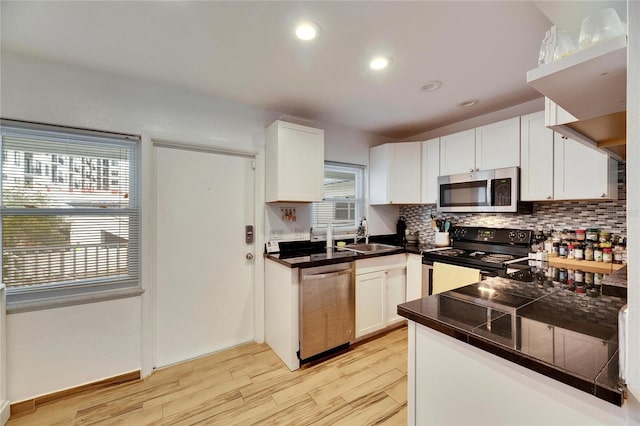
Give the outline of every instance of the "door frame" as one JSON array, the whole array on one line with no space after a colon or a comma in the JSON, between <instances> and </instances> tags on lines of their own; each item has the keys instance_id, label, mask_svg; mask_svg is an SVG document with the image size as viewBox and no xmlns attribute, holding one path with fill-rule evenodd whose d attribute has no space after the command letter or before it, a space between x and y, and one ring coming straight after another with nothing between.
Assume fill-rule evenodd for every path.
<instances>
[{"instance_id":1,"label":"door frame","mask_svg":"<svg viewBox=\"0 0 640 426\"><path fill-rule=\"evenodd\" d=\"M143 292L141 299L141 377L148 377L156 366L155 342L156 336L156 303L157 299L156 284L156 226L156 147L164 147L219 154L240 156L253 159L255 163L254 178L254 284L254 307L255 311L254 334L256 342L264 343L264 259L260 250L264 245L265 190L264 181L265 176L264 147L249 147L234 145L226 141L183 137L155 132L143 132L141 140L141 225L141 285Z\"/></svg>"}]
</instances>

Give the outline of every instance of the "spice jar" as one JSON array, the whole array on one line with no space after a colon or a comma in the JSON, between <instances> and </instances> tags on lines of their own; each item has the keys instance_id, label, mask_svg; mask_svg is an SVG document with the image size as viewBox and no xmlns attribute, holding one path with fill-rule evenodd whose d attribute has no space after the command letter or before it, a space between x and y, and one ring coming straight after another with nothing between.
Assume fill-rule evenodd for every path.
<instances>
[{"instance_id":1,"label":"spice jar","mask_svg":"<svg viewBox=\"0 0 640 426\"><path fill-rule=\"evenodd\" d=\"M594 283L594 273L590 272L585 272L584 275L584 279L585 285L590 286L592 286Z\"/></svg>"},{"instance_id":2,"label":"spice jar","mask_svg":"<svg viewBox=\"0 0 640 426\"><path fill-rule=\"evenodd\" d=\"M586 244L584 251L584 260L591 261L595 260L594 259L594 248L593 243L590 242Z\"/></svg>"},{"instance_id":3,"label":"spice jar","mask_svg":"<svg viewBox=\"0 0 640 426\"><path fill-rule=\"evenodd\" d=\"M574 279L576 283L583 283L584 281L584 272L581 270L575 270L574 273Z\"/></svg>"},{"instance_id":4,"label":"spice jar","mask_svg":"<svg viewBox=\"0 0 640 426\"><path fill-rule=\"evenodd\" d=\"M598 236L599 232L598 228L588 228L586 231L586 240L594 242L597 242L598 240Z\"/></svg>"},{"instance_id":5,"label":"spice jar","mask_svg":"<svg viewBox=\"0 0 640 426\"><path fill-rule=\"evenodd\" d=\"M613 250L613 263L620 264L622 264L623 256L623 248L624 248L621 243L617 243Z\"/></svg>"},{"instance_id":6,"label":"spice jar","mask_svg":"<svg viewBox=\"0 0 640 426\"><path fill-rule=\"evenodd\" d=\"M575 239L578 241L585 241L586 237L586 234L584 229L577 229L575 232Z\"/></svg>"},{"instance_id":7,"label":"spice jar","mask_svg":"<svg viewBox=\"0 0 640 426\"><path fill-rule=\"evenodd\" d=\"M575 257L575 247L574 243L571 243L567 244L567 258L570 259L574 259Z\"/></svg>"},{"instance_id":8,"label":"spice jar","mask_svg":"<svg viewBox=\"0 0 640 426\"><path fill-rule=\"evenodd\" d=\"M604 274L600 273L595 273L594 276L594 285L599 286L602 284L602 281L604 277Z\"/></svg>"},{"instance_id":9,"label":"spice jar","mask_svg":"<svg viewBox=\"0 0 640 426\"><path fill-rule=\"evenodd\" d=\"M575 260L583 260L584 258L584 248L582 244L580 243L576 243L574 246L574 254Z\"/></svg>"},{"instance_id":10,"label":"spice jar","mask_svg":"<svg viewBox=\"0 0 640 426\"><path fill-rule=\"evenodd\" d=\"M567 243L565 242L563 242L559 244L558 249L558 256L561 258L567 258Z\"/></svg>"},{"instance_id":11,"label":"spice jar","mask_svg":"<svg viewBox=\"0 0 640 426\"><path fill-rule=\"evenodd\" d=\"M599 262L603 262L603 249L597 244L594 245L593 253L594 261Z\"/></svg>"},{"instance_id":12,"label":"spice jar","mask_svg":"<svg viewBox=\"0 0 640 426\"><path fill-rule=\"evenodd\" d=\"M601 243L608 242L610 241L611 237L611 233L607 231L601 231L599 234L599 240Z\"/></svg>"},{"instance_id":13,"label":"spice jar","mask_svg":"<svg viewBox=\"0 0 640 426\"><path fill-rule=\"evenodd\" d=\"M605 263L612 263L613 258L612 249L610 248L602 248L602 261Z\"/></svg>"}]
</instances>

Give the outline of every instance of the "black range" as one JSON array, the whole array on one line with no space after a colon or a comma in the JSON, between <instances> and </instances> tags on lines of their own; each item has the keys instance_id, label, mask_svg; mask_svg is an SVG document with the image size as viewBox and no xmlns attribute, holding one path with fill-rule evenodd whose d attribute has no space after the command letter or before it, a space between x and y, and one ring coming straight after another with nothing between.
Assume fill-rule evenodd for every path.
<instances>
[{"instance_id":1,"label":"black range","mask_svg":"<svg viewBox=\"0 0 640 426\"><path fill-rule=\"evenodd\" d=\"M453 227L450 233L452 242L451 247L426 251L423 254L423 264L438 262L475 268L487 271L501 271L505 269L507 264L518 264L528 268L527 259L533 232L531 230L481 227L461 227Z\"/></svg>"}]
</instances>

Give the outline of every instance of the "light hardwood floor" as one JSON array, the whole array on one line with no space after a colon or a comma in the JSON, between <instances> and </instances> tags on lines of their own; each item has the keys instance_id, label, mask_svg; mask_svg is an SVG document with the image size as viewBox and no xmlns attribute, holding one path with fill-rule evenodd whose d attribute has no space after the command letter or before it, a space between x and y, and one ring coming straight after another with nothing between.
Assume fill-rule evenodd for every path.
<instances>
[{"instance_id":1,"label":"light hardwood floor","mask_svg":"<svg viewBox=\"0 0 640 426\"><path fill-rule=\"evenodd\" d=\"M122 384L70 397L40 406L35 412L12 417L7 426L36 425L123 425L282 424L371 425L375 424L406 425L407 327L402 327L375 339L359 344L335 358L290 372L266 344L252 343L157 371L146 379Z\"/></svg>"}]
</instances>

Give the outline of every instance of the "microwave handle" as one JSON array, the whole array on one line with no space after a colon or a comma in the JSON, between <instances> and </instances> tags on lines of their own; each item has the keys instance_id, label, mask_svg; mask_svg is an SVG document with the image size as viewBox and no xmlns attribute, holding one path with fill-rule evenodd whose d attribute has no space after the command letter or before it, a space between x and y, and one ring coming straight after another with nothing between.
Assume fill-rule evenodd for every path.
<instances>
[{"instance_id":1,"label":"microwave handle","mask_svg":"<svg viewBox=\"0 0 640 426\"><path fill-rule=\"evenodd\" d=\"M493 206L494 204L492 187L493 181L493 179L487 179L486 194L486 199L488 200L488 204L489 206Z\"/></svg>"}]
</instances>

